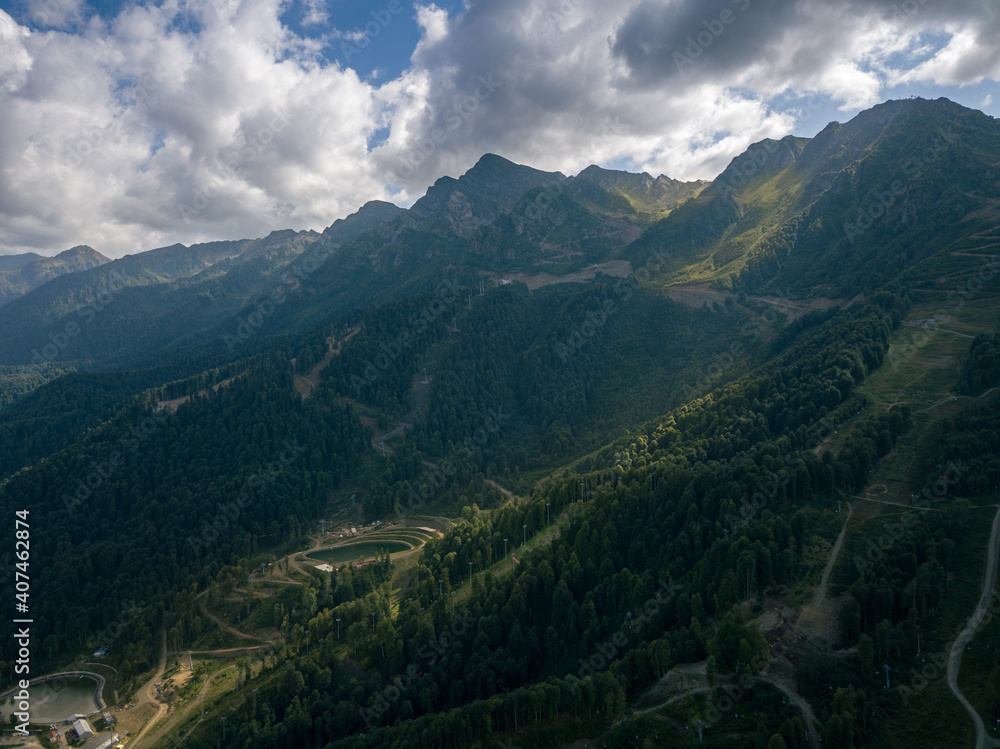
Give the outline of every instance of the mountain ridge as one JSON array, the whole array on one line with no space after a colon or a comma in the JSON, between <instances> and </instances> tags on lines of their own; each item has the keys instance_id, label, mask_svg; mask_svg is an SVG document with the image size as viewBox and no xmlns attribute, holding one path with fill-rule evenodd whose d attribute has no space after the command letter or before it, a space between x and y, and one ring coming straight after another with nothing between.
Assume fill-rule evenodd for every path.
<instances>
[{"instance_id":1,"label":"mountain ridge","mask_svg":"<svg viewBox=\"0 0 1000 749\"><path fill-rule=\"evenodd\" d=\"M50 257L31 254L16 256L17 260L7 262L8 267L0 271L0 306L5 304L28 293L49 281L60 276L90 269L107 263L111 260L87 245L78 245ZM31 257L23 262L20 260Z\"/></svg>"},{"instance_id":2,"label":"mountain ridge","mask_svg":"<svg viewBox=\"0 0 1000 749\"><path fill-rule=\"evenodd\" d=\"M590 166L574 177L520 165L488 153L459 178L441 177L409 210L374 200L319 233L282 230L260 239L158 248L45 284L8 309L9 332L0 336L0 363L15 364L62 325L59 320L102 293L123 286L157 286L155 300L129 292L100 324L130 330L127 340L142 341L152 356L152 340L141 331L155 319L163 337L172 329L165 323L177 311L176 342L213 348L212 323L221 326L217 341L259 300L273 294L293 276L306 292L290 295L260 328L265 336L301 329L350 306L436 287L448 272L476 286L477 279L512 272L566 275L612 260L628 259L634 269L645 265L653 252L670 254L649 282L665 286L706 283L734 291L795 290L806 297L823 286L822 296L852 296L887 275L889 265L899 270L941 255L950 239L932 228L937 223L965 233L964 224L948 223L932 198L947 159L932 159L911 175L903 175L918 155L940 140L938 129L953 127L960 151L962 139L979 141L965 163L980 172L961 178L966 193L955 196L967 212L987 204L978 195L992 183L982 153L1000 153L997 124L983 115L946 101L907 100L883 104L844 123L832 123L811 140L793 136L756 142L734 158L714 183L687 182ZM878 180L894 173L907 178L907 192L893 199L871 228L855 233L851 228L875 195L887 187ZM930 242L913 257L900 256L897 248L917 235ZM823 269L832 265L852 270L832 292ZM188 314L194 299L204 306L204 325ZM904 215L907 240L890 236Z\"/></svg>"},{"instance_id":3,"label":"mountain ridge","mask_svg":"<svg viewBox=\"0 0 1000 749\"><path fill-rule=\"evenodd\" d=\"M725 184L679 183L596 168L566 179L488 155L470 177L442 178L420 211L370 203L326 233L278 231L254 240L179 246L54 279L0 311L0 358L33 346L45 362L1 367L0 422L0 507L31 522L33 668L42 674L93 652L92 634L114 631L103 660L117 673L121 727L149 726L148 687L175 665L209 675L203 690L166 680L159 699L176 702L148 744L279 749L456 746L687 746L702 738L713 747L935 747L972 743L946 690L942 653L968 612L981 610L982 550L995 548L1000 452L1000 251L1000 131L994 121L947 103L913 101L832 125L816 137L760 140L731 162ZM992 718L997 622L986 622L961 666L970 712ZM359 534L367 556L331 570L317 567L317 551ZM16 566L0 556L0 574L11 580ZM546 285L506 280L546 274ZM0 622L0 637L16 637L10 619ZM123 267L145 274L129 285Z\"/></svg>"}]
</instances>

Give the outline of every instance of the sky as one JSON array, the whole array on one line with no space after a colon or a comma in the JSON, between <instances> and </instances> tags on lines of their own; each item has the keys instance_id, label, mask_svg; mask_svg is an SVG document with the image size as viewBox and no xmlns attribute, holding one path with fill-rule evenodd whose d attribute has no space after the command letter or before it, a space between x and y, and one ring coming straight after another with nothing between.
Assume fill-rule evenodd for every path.
<instances>
[{"instance_id":1,"label":"sky","mask_svg":"<svg viewBox=\"0 0 1000 749\"><path fill-rule=\"evenodd\" d=\"M456 0L433 3L408 0L129 0L0 0L0 254L32 251L49 255L83 243L112 258L169 244L263 236L274 229L322 229L374 198L409 207L439 176L460 176L487 151L541 169L574 174L591 164L686 179L712 179L753 141L792 134L807 136L887 99L943 96L996 117L1000 114L1000 4L993 0Z\"/></svg>"}]
</instances>

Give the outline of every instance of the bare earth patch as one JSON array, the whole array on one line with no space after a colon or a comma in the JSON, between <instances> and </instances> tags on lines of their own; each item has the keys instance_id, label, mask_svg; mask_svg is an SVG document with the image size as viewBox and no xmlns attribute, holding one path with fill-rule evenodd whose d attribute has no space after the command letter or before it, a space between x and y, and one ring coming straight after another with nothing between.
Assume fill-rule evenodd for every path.
<instances>
[{"instance_id":1,"label":"bare earth patch","mask_svg":"<svg viewBox=\"0 0 1000 749\"><path fill-rule=\"evenodd\" d=\"M630 262L626 260L611 260L600 264L592 265L578 272L559 276L554 276L545 272L534 275L527 275L523 273L519 273L504 277L502 281L520 281L526 284L530 291L550 284L577 282L592 280L599 272L609 276L624 277L630 275L632 271Z\"/></svg>"},{"instance_id":2,"label":"bare earth patch","mask_svg":"<svg viewBox=\"0 0 1000 749\"><path fill-rule=\"evenodd\" d=\"M193 672L187 668L186 662L179 671L170 677L169 681L171 686L175 691L179 691L183 687L193 678Z\"/></svg>"},{"instance_id":3,"label":"bare earth patch","mask_svg":"<svg viewBox=\"0 0 1000 749\"><path fill-rule=\"evenodd\" d=\"M839 299L816 296L805 299L789 299L772 296L748 296L747 298L770 305L785 314L789 320L793 320L813 310L827 309L839 306L848 306L856 300ZM664 290L668 297L675 301L697 308L714 303L723 304L727 298L735 299L736 295L727 290L715 288L708 283L672 286Z\"/></svg>"},{"instance_id":4,"label":"bare earth patch","mask_svg":"<svg viewBox=\"0 0 1000 749\"><path fill-rule=\"evenodd\" d=\"M340 354L343 344L348 341L359 332L360 327L353 327L345 337L335 342L332 336L327 339L328 349L321 361L314 366L310 372L305 375L294 374L294 386L303 398L309 398L319 381L319 371L329 363L333 356ZM297 360L293 359L291 363L294 371Z\"/></svg>"},{"instance_id":5,"label":"bare earth patch","mask_svg":"<svg viewBox=\"0 0 1000 749\"><path fill-rule=\"evenodd\" d=\"M170 414L175 413L178 407L191 399L192 395L188 395L177 398L168 400L158 401L156 405L158 409L166 409ZM238 375L222 381L213 386L211 390L217 392L220 387L226 386L236 379ZM198 392L199 396L207 395L210 389L204 389Z\"/></svg>"},{"instance_id":6,"label":"bare earth patch","mask_svg":"<svg viewBox=\"0 0 1000 749\"><path fill-rule=\"evenodd\" d=\"M734 294L727 290L721 290L713 287L707 283L694 284L670 287L665 290L667 296L672 300L696 308L715 302L723 304L726 298L735 298Z\"/></svg>"}]
</instances>

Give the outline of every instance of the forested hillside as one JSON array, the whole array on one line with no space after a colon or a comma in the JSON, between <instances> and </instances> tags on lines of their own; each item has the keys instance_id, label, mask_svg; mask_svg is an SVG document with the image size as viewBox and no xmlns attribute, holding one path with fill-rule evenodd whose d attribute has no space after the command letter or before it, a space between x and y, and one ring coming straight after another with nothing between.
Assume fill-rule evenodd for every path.
<instances>
[{"instance_id":1,"label":"forested hillside","mask_svg":"<svg viewBox=\"0 0 1000 749\"><path fill-rule=\"evenodd\" d=\"M1000 286L995 249L1000 132L994 120L945 100L887 102L810 139L790 137L755 144L710 185L590 167L572 178L487 155L464 176L439 179L410 210L375 201L323 232L280 232L261 240L168 248L53 279L0 309L0 477L0 507L30 512L34 676L71 664L109 671L119 727L138 747L301 747L692 746L739 747L965 746L975 730L957 692L992 726L1000 716L987 620L956 648L966 659L949 683L954 641L979 603L1000 478L997 326ZM908 180L876 216L865 214L885 188ZM0 575L13 584L17 558L0 553ZM15 683L14 659L0 662L3 684Z\"/></svg>"}]
</instances>

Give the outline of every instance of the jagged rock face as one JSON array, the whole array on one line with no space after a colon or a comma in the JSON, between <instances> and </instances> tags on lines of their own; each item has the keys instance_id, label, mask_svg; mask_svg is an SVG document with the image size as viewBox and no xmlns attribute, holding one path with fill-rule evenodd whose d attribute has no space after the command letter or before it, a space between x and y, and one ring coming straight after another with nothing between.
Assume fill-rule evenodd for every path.
<instances>
[{"instance_id":1,"label":"jagged rock face","mask_svg":"<svg viewBox=\"0 0 1000 749\"><path fill-rule=\"evenodd\" d=\"M436 223L443 221L438 227L437 231L450 230L461 236L468 236L477 228L494 220L500 215L511 211L525 193L534 188L563 182L567 178L560 173L550 173L515 164L495 155L487 154L481 158L474 167L457 179L446 177L437 180L424 197L417 201L407 214L407 224L414 227L424 225L429 221Z\"/></svg>"},{"instance_id":2,"label":"jagged rock face","mask_svg":"<svg viewBox=\"0 0 1000 749\"><path fill-rule=\"evenodd\" d=\"M354 213L343 219L338 219L323 232L323 240L334 246L345 244L365 232L370 231L400 216L405 210L391 203L375 200L367 203Z\"/></svg>"},{"instance_id":3,"label":"jagged rock face","mask_svg":"<svg viewBox=\"0 0 1000 749\"><path fill-rule=\"evenodd\" d=\"M573 180L578 182L589 181L605 189L613 189L619 191L633 200L643 204L656 205L666 208L690 197L708 183L702 180L687 182L673 179L665 175L661 175L655 178L645 172L638 174L622 171L604 169L595 165L591 165L578 174Z\"/></svg>"}]
</instances>

